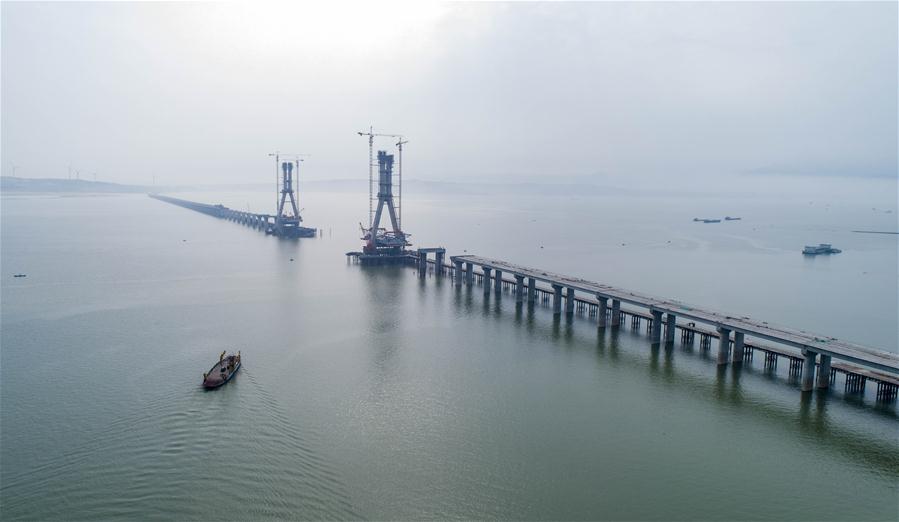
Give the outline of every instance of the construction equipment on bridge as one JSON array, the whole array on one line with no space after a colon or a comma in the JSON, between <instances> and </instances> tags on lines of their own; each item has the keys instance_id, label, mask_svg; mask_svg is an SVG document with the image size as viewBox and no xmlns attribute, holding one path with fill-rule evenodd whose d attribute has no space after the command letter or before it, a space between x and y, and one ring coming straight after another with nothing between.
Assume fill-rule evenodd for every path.
<instances>
[{"instance_id":1,"label":"construction equipment on bridge","mask_svg":"<svg viewBox=\"0 0 899 522\"><path fill-rule=\"evenodd\" d=\"M289 238L310 237L316 237L316 229L301 226L302 219L297 203L293 181L293 173L295 169L299 176L299 167L303 154L282 155L279 151L268 155L275 157L276 173L280 168L280 175L276 175L276 185L277 213L273 222L266 228L266 234ZM289 208L285 209L288 198L290 203ZM290 159L282 161L285 156Z\"/></svg>"}]
</instances>

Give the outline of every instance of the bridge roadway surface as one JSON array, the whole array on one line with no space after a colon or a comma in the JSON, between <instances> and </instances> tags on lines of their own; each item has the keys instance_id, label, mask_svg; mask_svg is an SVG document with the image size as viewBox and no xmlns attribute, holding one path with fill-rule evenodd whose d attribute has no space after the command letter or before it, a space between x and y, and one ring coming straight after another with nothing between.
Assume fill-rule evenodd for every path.
<instances>
[{"instance_id":1,"label":"bridge roadway surface","mask_svg":"<svg viewBox=\"0 0 899 522\"><path fill-rule=\"evenodd\" d=\"M876 350L831 337L819 335L775 325L745 317L735 317L707 310L675 300L659 298L579 278L571 277L488 258L472 255L452 256L453 261L466 263L501 271L506 274L523 276L553 285L558 285L593 295L647 308L738 332L753 337L787 345L803 350L807 350L899 376L899 354Z\"/></svg>"}]
</instances>

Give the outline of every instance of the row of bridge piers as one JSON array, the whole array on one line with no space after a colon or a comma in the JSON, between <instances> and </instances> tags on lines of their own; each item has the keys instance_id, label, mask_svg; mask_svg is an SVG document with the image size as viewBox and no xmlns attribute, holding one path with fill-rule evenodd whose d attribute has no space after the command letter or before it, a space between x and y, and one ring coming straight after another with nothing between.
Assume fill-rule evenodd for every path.
<instances>
[{"instance_id":1,"label":"row of bridge piers","mask_svg":"<svg viewBox=\"0 0 899 522\"><path fill-rule=\"evenodd\" d=\"M871 380L877 381L877 400L892 401L899 397L899 381L852 365L834 365L830 355L806 349L796 353L772 346L746 343L746 333L725 327L703 328L692 322L678 321L677 314L650 307L648 313L630 309L623 309L621 300L597 293L593 295L578 294L574 288L561 284L539 286L536 278L513 272L507 275L500 269L479 265L480 271L475 271L475 263L452 257L450 265L445 264L445 249L419 249L416 262L419 275L424 278L432 264L437 277L451 277L455 287L481 285L485 294L511 292L517 305L540 303L550 305L554 316L583 314L596 319L597 329L619 328L629 316L632 330L639 330L644 323L653 346L674 344L679 328L681 344L692 344L698 334L700 350L712 350L713 339L717 344L716 358L718 365L739 365L746 361L751 361L755 352L763 352L765 369L776 370L778 360L786 358L790 361L789 375L798 379L802 391L829 388L835 381L836 373L844 374L845 392L864 392L866 381ZM431 262L427 255L435 252L435 259Z\"/></svg>"},{"instance_id":2,"label":"row of bridge piers","mask_svg":"<svg viewBox=\"0 0 899 522\"><path fill-rule=\"evenodd\" d=\"M279 217L275 215L255 213L232 209L219 204L207 204L156 194L150 194L149 197L208 215L236 223L265 232L267 234L283 237L316 237L316 229L301 227L297 216L291 218Z\"/></svg>"},{"instance_id":3,"label":"row of bridge piers","mask_svg":"<svg viewBox=\"0 0 899 522\"><path fill-rule=\"evenodd\" d=\"M262 214L256 214L248 212L238 211L226 208L222 213L222 218L233 222L247 226L251 228L266 231L270 231L274 222L273 216Z\"/></svg>"}]
</instances>

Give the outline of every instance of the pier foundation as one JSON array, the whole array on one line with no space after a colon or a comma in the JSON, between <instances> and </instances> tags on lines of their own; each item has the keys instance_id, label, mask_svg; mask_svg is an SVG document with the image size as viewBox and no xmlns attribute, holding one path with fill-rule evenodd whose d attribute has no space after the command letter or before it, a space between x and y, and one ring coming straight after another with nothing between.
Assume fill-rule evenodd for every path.
<instances>
[{"instance_id":1,"label":"pier foundation","mask_svg":"<svg viewBox=\"0 0 899 522\"><path fill-rule=\"evenodd\" d=\"M744 339L744 333L740 332L734 332L734 339L733 354L732 358L734 363L742 363L743 361L745 348Z\"/></svg>"},{"instance_id":2,"label":"pier foundation","mask_svg":"<svg viewBox=\"0 0 899 522\"><path fill-rule=\"evenodd\" d=\"M437 275L440 276L444 275L445 252L438 251L435 255L435 270Z\"/></svg>"},{"instance_id":3,"label":"pier foundation","mask_svg":"<svg viewBox=\"0 0 899 522\"><path fill-rule=\"evenodd\" d=\"M660 344L661 339L662 319L662 312L657 310L651 310L652 319L651 332L651 340L654 345Z\"/></svg>"},{"instance_id":4,"label":"pier foundation","mask_svg":"<svg viewBox=\"0 0 899 522\"><path fill-rule=\"evenodd\" d=\"M831 368L831 356L827 355L821 354L820 361L820 365L818 369L817 387L820 389L825 389L829 388L832 375Z\"/></svg>"},{"instance_id":5,"label":"pier foundation","mask_svg":"<svg viewBox=\"0 0 899 522\"><path fill-rule=\"evenodd\" d=\"M603 296L597 295L597 299L599 303L597 312L598 318L598 328L606 328L607 322L608 298Z\"/></svg>"},{"instance_id":6,"label":"pier foundation","mask_svg":"<svg viewBox=\"0 0 899 522\"><path fill-rule=\"evenodd\" d=\"M552 285L553 291L553 315L559 315L561 312L562 290L562 286L558 285Z\"/></svg>"},{"instance_id":7,"label":"pier foundation","mask_svg":"<svg viewBox=\"0 0 899 522\"><path fill-rule=\"evenodd\" d=\"M729 362L730 354L730 336L731 330L727 328L718 327L717 330L719 334L719 346L717 360L718 365L724 365Z\"/></svg>"},{"instance_id":8,"label":"pier foundation","mask_svg":"<svg viewBox=\"0 0 899 522\"><path fill-rule=\"evenodd\" d=\"M671 313L666 313L666 320L665 343L673 343L675 339L676 325L676 316Z\"/></svg>"},{"instance_id":9,"label":"pier foundation","mask_svg":"<svg viewBox=\"0 0 899 522\"><path fill-rule=\"evenodd\" d=\"M804 362L802 370L801 389L803 391L810 391L814 388L817 352L816 352L807 349L802 351L804 358Z\"/></svg>"},{"instance_id":10,"label":"pier foundation","mask_svg":"<svg viewBox=\"0 0 899 522\"><path fill-rule=\"evenodd\" d=\"M427 252L423 252L422 250L419 250L418 253L419 254L418 265L419 277L425 277L427 270Z\"/></svg>"}]
</instances>

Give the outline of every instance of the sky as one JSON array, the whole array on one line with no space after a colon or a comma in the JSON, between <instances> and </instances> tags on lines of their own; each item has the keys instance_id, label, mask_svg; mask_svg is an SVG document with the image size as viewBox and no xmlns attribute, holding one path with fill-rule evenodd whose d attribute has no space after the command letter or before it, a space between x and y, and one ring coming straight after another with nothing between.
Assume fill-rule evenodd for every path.
<instances>
[{"instance_id":1,"label":"sky","mask_svg":"<svg viewBox=\"0 0 899 522\"><path fill-rule=\"evenodd\" d=\"M458 181L591 183L617 185L719 185L734 177L760 179L771 174L897 178L898 7L896 2L748 3L386 3L1 3L2 54L0 85L2 174L29 177L67 177L70 165L85 179L140 184L220 184L268 182L274 173L270 152L307 153L302 176L319 180L367 177L367 140L355 133L374 125L375 132L406 135L403 176L425 180ZM378 147L393 151L395 139L379 139Z\"/></svg>"}]
</instances>

